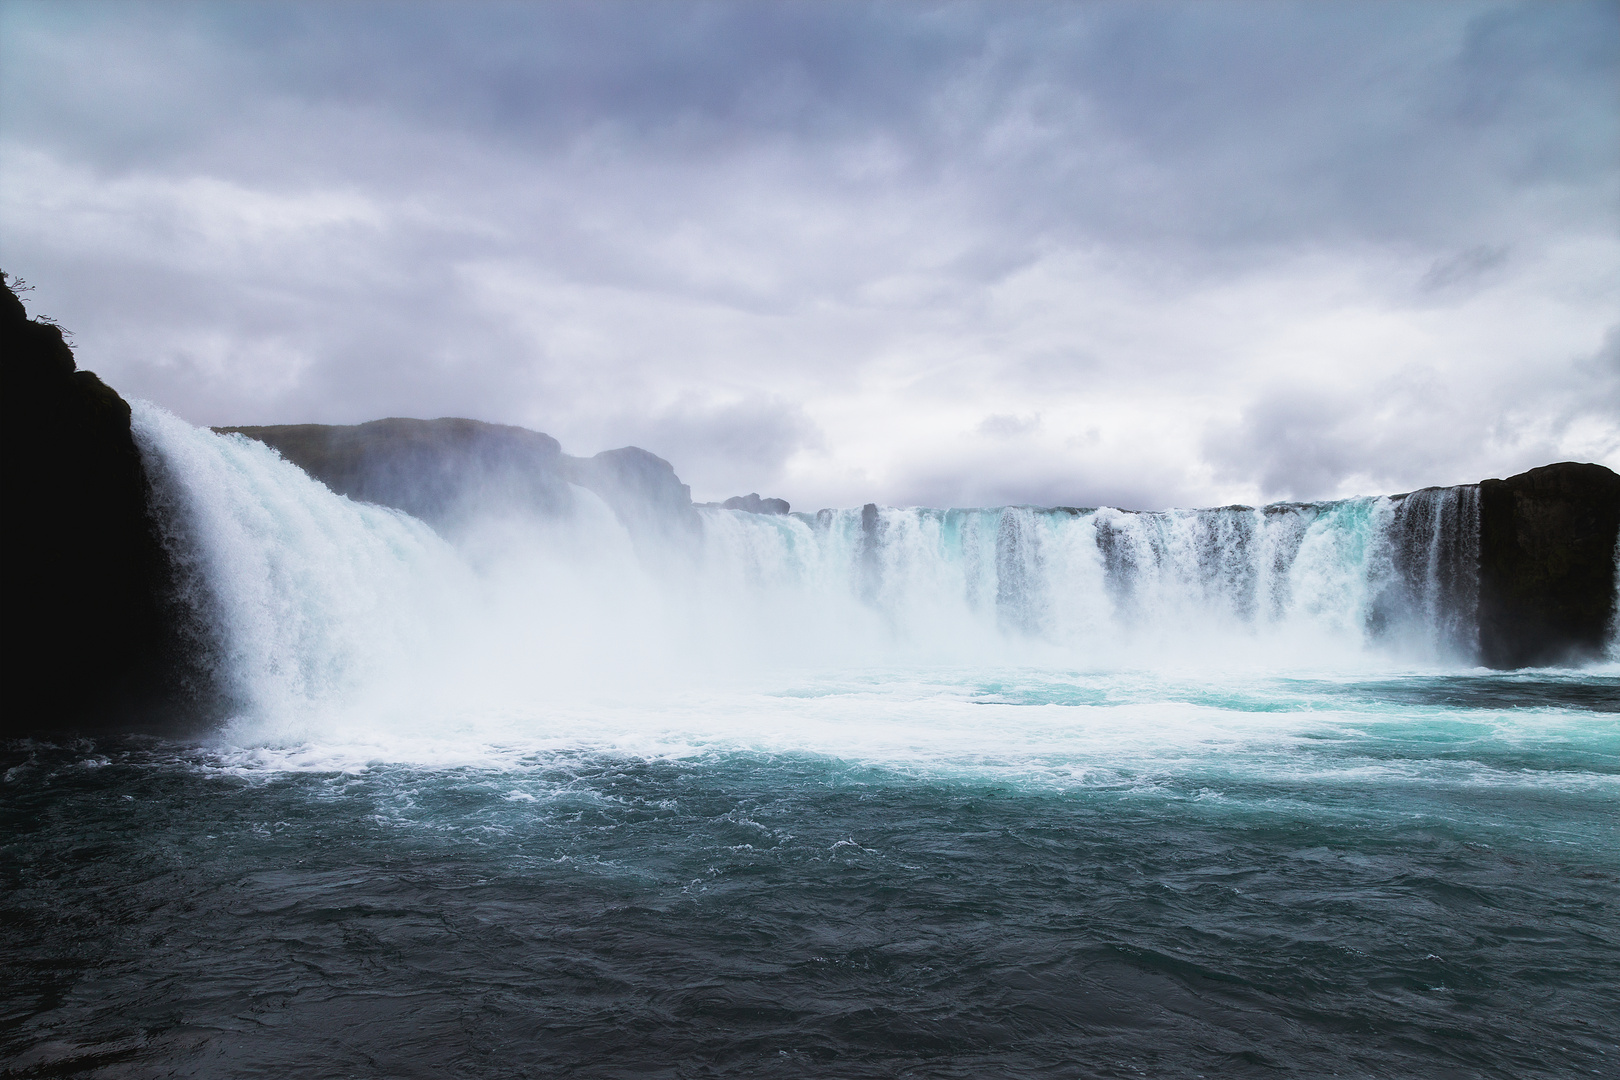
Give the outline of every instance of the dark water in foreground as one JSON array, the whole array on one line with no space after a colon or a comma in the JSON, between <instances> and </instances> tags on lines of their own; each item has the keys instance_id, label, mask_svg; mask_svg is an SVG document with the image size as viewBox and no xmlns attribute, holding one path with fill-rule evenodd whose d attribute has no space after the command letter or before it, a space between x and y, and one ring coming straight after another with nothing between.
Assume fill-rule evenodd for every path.
<instances>
[{"instance_id":1,"label":"dark water in foreground","mask_svg":"<svg viewBox=\"0 0 1620 1080\"><path fill-rule=\"evenodd\" d=\"M1556 682L1433 679L1289 687L1337 710L1331 723L1305 714L1260 767L1218 753L1132 761L1086 779L1036 779L991 768L946 773L822 754L727 750L651 759L595 750L526 755L498 769L373 765L347 772L247 768L222 749L130 740L65 745L11 744L0 758L5 973L0 1048L8 1076L617 1077L1620 1076L1620 755L1614 678Z\"/></svg>"}]
</instances>

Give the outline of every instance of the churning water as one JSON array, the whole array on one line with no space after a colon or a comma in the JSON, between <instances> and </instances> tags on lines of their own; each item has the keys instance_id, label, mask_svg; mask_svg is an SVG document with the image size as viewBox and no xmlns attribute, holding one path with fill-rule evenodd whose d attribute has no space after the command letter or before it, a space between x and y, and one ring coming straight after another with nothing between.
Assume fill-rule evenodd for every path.
<instances>
[{"instance_id":1,"label":"churning water","mask_svg":"<svg viewBox=\"0 0 1620 1080\"><path fill-rule=\"evenodd\" d=\"M232 714L203 738L12 744L4 749L6 984L0 1046L14 1076L1538 1076L1615 1075L1620 994L1620 667L1496 674L1472 669L1476 489L1433 489L1398 498L1143 514L1106 509L844 510L775 518L707 508L700 540L649 553L587 492L565 520L495 511L438 534L404 515L338 498L257 443L195 430L150 407L137 407L138 432L175 551L189 569L198 645L222 677Z\"/></svg>"}]
</instances>

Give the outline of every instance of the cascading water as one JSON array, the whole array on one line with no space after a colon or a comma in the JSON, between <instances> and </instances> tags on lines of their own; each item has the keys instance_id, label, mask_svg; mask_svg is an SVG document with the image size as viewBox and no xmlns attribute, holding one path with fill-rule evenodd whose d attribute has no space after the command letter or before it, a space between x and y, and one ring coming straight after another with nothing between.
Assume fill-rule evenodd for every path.
<instances>
[{"instance_id":1,"label":"cascading water","mask_svg":"<svg viewBox=\"0 0 1620 1080\"><path fill-rule=\"evenodd\" d=\"M258 442L201 431L154 407L138 402L133 411L133 431L143 454L166 542L178 562L197 627L194 636L210 656L222 689L234 709L275 710L316 707L337 700L380 673L391 657L411 648L428 608L427 592L445 583L456 562L447 545L422 523L398 512L337 497Z\"/></svg>"},{"instance_id":2,"label":"cascading water","mask_svg":"<svg viewBox=\"0 0 1620 1080\"><path fill-rule=\"evenodd\" d=\"M1381 595L1373 620L1387 635L1392 629L1408 640L1416 639L1437 651L1455 656L1473 656L1478 644L1477 612L1479 577L1479 503L1477 486L1422 489L1396 500L1389 525L1381 539L1394 570Z\"/></svg>"},{"instance_id":3,"label":"cascading water","mask_svg":"<svg viewBox=\"0 0 1620 1080\"><path fill-rule=\"evenodd\" d=\"M714 509L705 511L713 574L782 587L791 582L809 594L859 600L905 640L926 638L943 627L964 634L1034 640L1117 659L1122 641L1157 648L1171 642L1191 647L1234 632L1250 639L1307 638L1341 650L1380 650L1414 661L1470 661L1477 590L1478 495L1472 486L1418 491L1407 496L1156 513L1019 507L983 510L863 508L773 519Z\"/></svg>"},{"instance_id":4,"label":"cascading water","mask_svg":"<svg viewBox=\"0 0 1620 1080\"><path fill-rule=\"evenodd\" d=\"M508 703L554 694L573 677L592 687L673 669L692 670L753 664L958 663L981 660L1088 668L1149 667L1199 656L1251 665L1468 662L1477 589L1478 492L1472 487L1426 489L1402 497L1151 513L1067 508L931 509L860 508L776 517L705 507L702 549L650 573L604 505L578 488L574 516L564 521L496 520L458 530L455 546L403 513L339 498L257 442L195 429L151 406L139 406L135 424L171 545L187 575L202 640L237 711L269 714L342 706L387 688L419 701L436 689L459 697L461 679L510 691Z\"/></svg>"}]
</instances>

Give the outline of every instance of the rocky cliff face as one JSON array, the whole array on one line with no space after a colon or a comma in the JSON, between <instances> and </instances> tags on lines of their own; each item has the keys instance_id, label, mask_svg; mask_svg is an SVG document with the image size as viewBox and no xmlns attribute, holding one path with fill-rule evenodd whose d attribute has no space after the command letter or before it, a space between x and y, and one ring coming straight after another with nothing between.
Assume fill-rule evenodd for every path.
<instances>
[{"instance_id":1,"label":"rocky cliff face","mask_svg":"<svg viewBox=\"0 0 1620 1080\"><path fill-rule=\"evenodd\" d=\"M0 697L6 734L140 726L171 726L205 712L210 689L186 636L187 618L177 599L175 572L149 519L149 488L131 432L129 405L94 374L79 370L59 327L31 320L9 283L0 293L0 486L5 512L0 528L0 592L5 607L0 649Z\"/></svg>"},{"instance_id":2,"label":"rocky cliff face","mask_svg":"<svg viewBox=\"0 0 1620 1080\"><path fill-rule=\"evenodd\" d=\"M1620 527L1620 476L1600 465L1565 463L1541 467L1505 480L1485 480L1480 485L1479 649L1482 664L1499 669L1585 660L1602 655L1614 614L1616 542Z\"/></svg>"}]
</instances>

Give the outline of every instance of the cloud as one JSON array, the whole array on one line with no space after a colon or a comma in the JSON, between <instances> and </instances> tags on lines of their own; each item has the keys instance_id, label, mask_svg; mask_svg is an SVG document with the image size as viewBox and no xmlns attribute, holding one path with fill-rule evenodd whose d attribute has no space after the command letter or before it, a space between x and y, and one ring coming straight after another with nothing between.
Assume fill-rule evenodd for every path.
<instances>
[{"instance_id":1,"label":"cloud","mask_svg":"<svg viewBox=\"0 0 1620 1080\"><path fill-rule=\"evenodd\" d=\"M623 430L627 442L634 442L682 465L688 475L700 478L692 493L698 501L718 501L743 492L743 488L769 487L782 477L784 464L795 455L825 449L823 436L801 407L783 400L764 396L728 402L683 401L649 415L639 414L605 420L605 431Z\"/></svg>"},{"instance_id":2,"label":"cloud","mask_svg":"<svg viewBox=\"0 0 1620 1080\"><path fill-rule=\"evenodd\" d=\"M1479 245L1454 254L1436 258L1417 285L1420 292L1433 293L1462 289L1478 281L1505 263L1509 253L1507 247Z\"/></svg>"},{"instance_id":3,"label":"cloud","mask_svg":"<svg viewBox=\"0 0 1620 1080\"><path fill-rule=\"evenodd\" d=\"M979 434L990 438L1003 439L1015 438L1032 432L1040 426L1041 419L1039 413L1023 416L1008 414L995 414L985 417L976 429Z\"/></svg>"},{"instance_id":4,"label":"cloud","mask_svg":"<svg viewBox=\"0 0 1620 1080\"><path fill-rule=\"evenodd\" d=\"M75 330L86 367L199 423L356 421L382 415L466 415L546 429L576 454L634 442L669 458L702 498L766 489L801 506L878 501L1222 502L1477 478L1564 455L1620 462L1603 352L1620 283L1620 11L1611 4L854 4L40 4L0 5L0 228L6 267L39 284L36 304Z\"/></svg>"}]
</instances>

